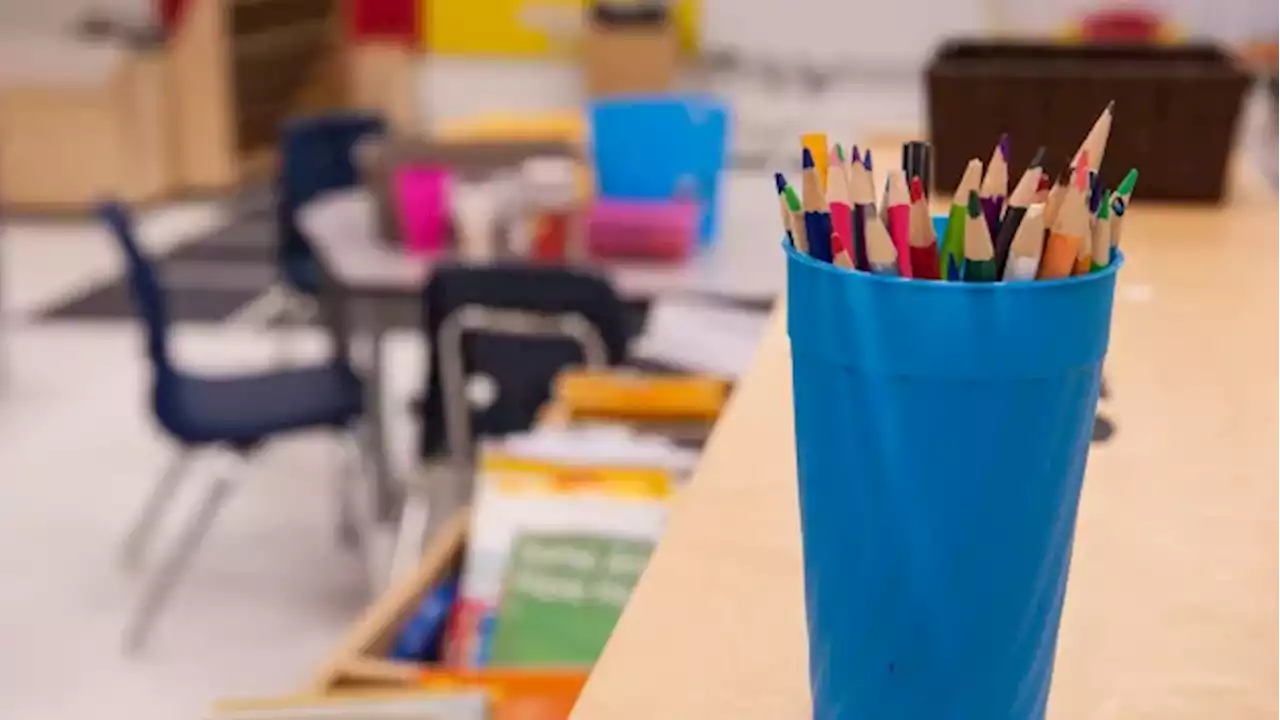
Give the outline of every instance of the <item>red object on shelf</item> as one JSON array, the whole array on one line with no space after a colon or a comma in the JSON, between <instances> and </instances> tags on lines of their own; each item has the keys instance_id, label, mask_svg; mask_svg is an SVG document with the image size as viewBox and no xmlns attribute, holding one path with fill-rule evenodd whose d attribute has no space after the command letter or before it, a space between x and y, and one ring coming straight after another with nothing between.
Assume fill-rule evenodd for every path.
<instances>
[{"instance_id":1,"label":"red object on shelf","mask_svg":"<svg viewBox=\"0 0 1280 720\"><path fill-rule=\"evenodd\" d=\"M419 32L418 13L419 0L346 0L349 37L353 40L393 40L416 44Z\"/></svg>"},{"instance_id":2,"label":"red object on shelf","mask_svg":"<svg viewBox=\"0 0 1280 720\"><path fill-rule=\"evenodd\" d=\"M1153 42L1158 40L1163 23L1161 18L1153 12L1141 10L1130 9L1102 11L1086 15L1081 24L1081 36L1085 42L1113 43L1136 43Z\"/></svg>"},{"instance_id":3,"label":"red object on shelf","mask_svg":"<svg viewBox=\"0 0 1280 720\"><path fill-rule=\"evenodd\" d=\"M172 34L180 22L184 14L191 4L191 0L158 0L156 8L157 16L165 33L166 37Z\"/></svg>"}]
</instances>

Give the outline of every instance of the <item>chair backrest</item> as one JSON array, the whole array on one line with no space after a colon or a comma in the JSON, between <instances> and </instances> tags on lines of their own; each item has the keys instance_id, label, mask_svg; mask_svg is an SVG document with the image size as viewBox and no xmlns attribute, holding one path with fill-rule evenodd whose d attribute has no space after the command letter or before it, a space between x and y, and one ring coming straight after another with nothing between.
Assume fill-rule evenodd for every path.
<instances>
[{"instance_id":1,"label":"chair backrest","mask_svg":"<svg viewBox=\"0 0 1280 720\"><path fill-rule=\"evenodd\" d=\"M424 292L423 318L430 354L420 451L425 458L449 454L445 377L451 360L456 362L465 378L485 378L494 392L491 402L467 403L468 432L466 453L473 448L475 438L498 436L529 428L549 396L554 378L565 367L584 362L587 349L598 343L608 365L624 361L630 327L627 307L604 278L565 268L510 263L483 267L443 267L436 269ZM547 323L503 322L510 318L543 318ZM460 358L441 358L450 346L461 349ZM491 331L474 329L492 319L500 321ZM445 331L461 331L461 342Z\"/></svg>"},{"instance_id":2,"label":"chair backrest","mask_svg":"<svg viewBox=\"0 0 1280 720\"><path fill-rule=\"evenodd\" d=\"M296 214L299 208L323 192L355 186L357 182L356 162L352 150L363 137L385 133L385 122L377 116L352 113L299 118L286 123L282 129L280 142L281 162L277 186L277 216L279 253L287 279L290 259L310 257L311 251L296 222Z\"/></svg>"},{"instance_id":3,"label":"chair backrest","mask_svg":"<svg viewBox=\"0 0 1280 720\"><path fill-rule=\"evenodd\" d=\"M167 375L173 372L168 353L167 340L169 322L164 291L160 283L157 271L151 260L144 255L137 242L131 213L122 203L112 201L101 205L98 213L110 230L125 255L129 282L137 311L145 326L148 355L158 375Z\"/></svg>"},{"instance_id":4,"label":"chair backrest","mask_svg":"<svg viewBox=\"0 0 1280 720\"><path fill-rule=\"evenodd\" d=\"M673 199L682 194L700 204L699 240L704 246L713 240L717 228L720 176L725 166L728 141L728 111L724 103L715 97L703 95L672 95L668 96L624 96L595 100L590 107L591 153L599 195L606 198L648 200Z\"/></svg>"}]
</instances>

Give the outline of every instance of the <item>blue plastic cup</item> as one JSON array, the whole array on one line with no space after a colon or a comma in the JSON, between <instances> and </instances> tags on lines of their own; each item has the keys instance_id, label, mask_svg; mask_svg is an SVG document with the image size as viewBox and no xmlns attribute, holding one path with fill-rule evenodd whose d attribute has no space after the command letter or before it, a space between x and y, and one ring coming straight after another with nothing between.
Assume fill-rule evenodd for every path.
<instances>
[{"instance_id":1,"label":"blue plastic cup","mask_svg":"<svg viewBox=\"0 0 1280 720\"><path fill-rule=\"evenodd\" d=\"M1040 719L1045 713L1077 510L1108 342L1116 273L1123 257L1101 272L1056 281L986 284L908 280L845 270L800 254L784 242L788 271L788 329L791 342L796 440L814 718L825 720L957 720Z\"/></svg>"}]
</instances>

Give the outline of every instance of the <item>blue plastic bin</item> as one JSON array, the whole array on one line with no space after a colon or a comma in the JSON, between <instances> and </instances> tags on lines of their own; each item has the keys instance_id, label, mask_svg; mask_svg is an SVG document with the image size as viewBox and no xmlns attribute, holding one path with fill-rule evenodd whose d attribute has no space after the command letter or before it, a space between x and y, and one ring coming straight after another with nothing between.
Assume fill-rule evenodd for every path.
<instances>
[{"instance_id":1,"label":"blue plastic bin","mask_svg":"<svg viewBox=\"0 0 1280 720\"><path fill-rule=\"evenodd\" d=\"M1058 281L982 284L909 280L844 270L797 253L784 241L788 275L788 328L792 350L795 424L814 716L823 720L1039 720L1045 712L1079 499L1108 341L1116 272L1123 258L1102 272Z\"/></svg>"},{"instance_id":2,"label":"blue plastic bin","mask_svg":"<svg viewBox=\"0 0 1280 720\"><path fill-rule=\"evenodd\" d=\"M701 204L699 244L706 247L714 240L718 225L720 176L725 166L728 141L728 111L721 99L704 95L664 95L660 96L622 96L592 101L589 110L592 159L600 197L628 200L671 200L681 187Z\"/></svg>"}]
</instances>

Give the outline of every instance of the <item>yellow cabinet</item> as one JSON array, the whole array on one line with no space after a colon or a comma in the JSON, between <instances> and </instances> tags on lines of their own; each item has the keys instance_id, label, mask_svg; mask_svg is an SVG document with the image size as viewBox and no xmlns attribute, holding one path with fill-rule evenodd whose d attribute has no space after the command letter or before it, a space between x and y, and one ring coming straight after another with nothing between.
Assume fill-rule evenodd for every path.
<instances>
[{"instance_id":1,"label":"yellow cabinet","mask_svg":"<svg viewBox=\"0 0 1280 720\"><path fill-rule=\"evenodd\" d=\"M424 25L420 34L428 51L435 54L460 56L543 57L569 54L579 36L587 0L451 0L423 0L424 6L419 15ZM674 4L674 13L682 52L693 53L697 47L698 0L677 0Z\"/></svg>"}]
</instances>

